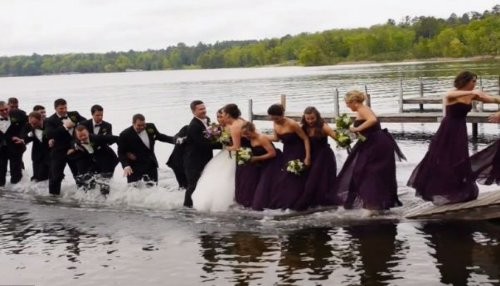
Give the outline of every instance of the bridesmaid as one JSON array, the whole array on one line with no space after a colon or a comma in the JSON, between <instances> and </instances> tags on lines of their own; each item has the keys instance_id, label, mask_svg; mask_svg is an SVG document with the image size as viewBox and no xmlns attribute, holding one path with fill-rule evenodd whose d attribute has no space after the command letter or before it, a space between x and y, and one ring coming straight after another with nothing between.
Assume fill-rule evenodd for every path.
<instances>
[{"instance_id":1,"label":"bridesmaid","mask_svg":"<svg viewBox=\"0 0 500 286\"><path fill-rule=\"evenodd\" d=\"M381 129L378 119L371 109L363 103L365 99L365 94L356 90L347 93L345 97L346 104L352 111L356 112L356 118L351 129L352 132L359 133L367 139L362 141L358 141L353 148L342 168L337 179L336 186L337 199L346 209L355 208L363 208L369 211L369 215L374 211L379 211L402 205L397 196L396 166L395 161L395 152L400 159L405 159L391 135L385 129Z\"/></svg>"},{"instance_id":2,"label":"bridesmaid","mask_svg":"<svg viewBox=\"0 0 500 286\"><path fill-rule=\"evenodd\" d=\"M305 109L301 120L302 128L308 137L310 142L311 150L311 159L312 163L309 172L304 191L294 207L299 210L303 210L312 207L333 205L335 200L334 191L334 186L337 172L336 159L334 153L328 143L328 136L335 138L337 133L324 121L319 112L315 107L310 106Z\"/></svg>"},{"instance_id":3,"label":"bridesmaid","mask_svg":"<svg viewBox=\"0 0 500 286\"><path fill-rule=\"evenodd\" d=\"M478 90L474 90L477 78L476 74L468 71L464 71L457 75L454 81L455 90L448 91L444 99L446 114L432 139L428 150L423 159L416 167L410 177L407 185L416 189L416 195L437 205L449 204L473 200L477 198L478 190L472 170L468 150L468 143L466 121L466 117L472 106L472 100L494 103L495 99Z\"/></svg>"},{"instance_id":4,"label":"bridesmaid","mask_svg":"<svg viewBox=\"0 0 500 286\"><path fill-rule=\"evenodd\" d=\"M274 134L271 139L274 141L281 141L283 144L283 152L277 167L274 171L274 183L271 189L270 198L270 203L268 207L274 209L295 209L295 205L304 192L305 185L307 177L307 171L300 175L292 174L286 171L286 166L289 161L298 159L302 160L306 167L311 166L310 144L309 139L303 130L297 122L284 116L284 107L280 104L273 104L268 109L268 114L273 122Z\"/></svg>"},{"instance_id":5,"label":"bridesmaid","mask_svg":"<svg viewBox=\"0 0 500 286\"><path fill-rule=\"evenodd\" d=\"M242 142L247 142L252 151L252 156L251 161L243 165L238 165L236 169L236 185L235 196L236 202L245 207L251 207L254 200L256 205L262 205L266 204L265 197L270 190L262 187L261 188L260 194L255 193L263 173L267 168L272 159L276 157L276 151L270 139L266 136L257 132L254 124L250 122L246 122L242 127ZM265 179L272 179L272 176L266 174ZM247 144L242 143L242 147Z\"/></svg>"}]
</instances>

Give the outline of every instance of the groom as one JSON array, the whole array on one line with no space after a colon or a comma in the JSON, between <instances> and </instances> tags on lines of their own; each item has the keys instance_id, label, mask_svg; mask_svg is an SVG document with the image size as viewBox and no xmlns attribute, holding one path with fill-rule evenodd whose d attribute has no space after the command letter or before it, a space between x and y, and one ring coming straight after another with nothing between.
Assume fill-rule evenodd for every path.
<instances>
[{"instance_id":1,"label":"groom","mask_svg":"<svg viewBox=\"0 0 500 286\"><path fill-rule=\"evenodd\" d=\"M195 100L189 105L194 116L187 128L187 135L184 152L184 165L187 182L187 185L184 202L184 206L189 207L193 207L191 196L195 189L198 181L205 166L213 157L213 149L221 149L222 145L219 143L213 143L203 135L210 123L210 119L206 115L206 108L203 102L199 100Z\"/></svg>"}]
</instances>

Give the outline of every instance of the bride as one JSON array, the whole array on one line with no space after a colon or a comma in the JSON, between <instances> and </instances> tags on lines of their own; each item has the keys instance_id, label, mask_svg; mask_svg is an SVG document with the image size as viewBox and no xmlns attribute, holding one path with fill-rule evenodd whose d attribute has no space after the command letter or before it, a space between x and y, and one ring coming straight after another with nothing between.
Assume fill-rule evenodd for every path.
<instances>
[{"instance_id":1,"label":"bride","mask_svg":"<svg viewBox=\"0 0 500 286\"><path fill-rule=\"evenodd\" d=\"M245 122L240 116L241 112L236 104L226 104L218 113L219 122L226 132L230 133L232 141L232 145L226 147L210 160L204 169L202 174L192 195L193 206L196 210L206 212L220 212L228 210L231 205L234 204L235 188L235 178L236 166L235 151L239 149L241 145L241 129Z\"/></svg>"}]
</instances>

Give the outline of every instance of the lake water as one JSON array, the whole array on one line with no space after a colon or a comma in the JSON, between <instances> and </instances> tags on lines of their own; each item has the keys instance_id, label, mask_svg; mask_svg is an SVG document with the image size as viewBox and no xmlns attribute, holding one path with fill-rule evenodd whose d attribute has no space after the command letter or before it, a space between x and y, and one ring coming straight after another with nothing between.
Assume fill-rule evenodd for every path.
<instances>
[{"instance_id":1,"label":"lake water","mask_svg":"<svg viewBox=\"0 0 500 286\"><path fill-rule=\"evenodd\" d=\"M164 166L173 145L158 143L156 151L161 166L159 186L151 189L127 187L120 166L115 171L111 193L106 199L96 192L78 192L69 173L63 184L62 196L56 199L49 197L46 182L31 184L27 179L31 174L30 150L25 153L26 175L21 183L0 192L0 285L16 284L29 285L145 285L500 285L500 222L411 221L404 218L404 213L413 208L425 205L405 183L416 164L420 161L438 124L384 124L395 136L408 161L397 163L399 194L404 206L386 215L370 219L363 218L359 211L338 210L285 219L274 216L280 212L257 213L239 209L219 214L204 214L182 208L183 192L178 190L172 171ZM90 116L90 106L97 103L105 107L105 120L112 122L116 134L130 125L132 114L142 113L164 133L172 135L192 118L188 104L195 99L203 99L213 117L216 110L226 103L238 103L246 117L249 98L254 100L254 112L264 112L270 104L278 102L281 94L286 94L288 111L300 111L309 105L315 105L323 112L331 112L333 108L333 92L337 88L341 95L351 88L365 89L365 84L372 97L372 107L376 113L397 112L400 77L406 96L418 95L419 78L423 78L425 94L439 95L451 88L454 76L464 68L480 73L483 89L498 95L499 60L480 62L373 64L302 68L294 67L146 72L0 78L0 96L5 99L12 96L19 97L21 109L30 110L34 104L43 104L50 113L54 99L61 97L67 99L69 110L78 110L83 116ZM482 148L498 137L499 126L492 124L479 125L480 139L471 145L471 153ZM334 149L339 166L346 159L345 150ZM270 122L256 122L258 128L270 129ZM480 186L481 192L495 191L497 187ZM341 105L341 112L347 112L346 106Z\"/></svg>"}]
</instances>

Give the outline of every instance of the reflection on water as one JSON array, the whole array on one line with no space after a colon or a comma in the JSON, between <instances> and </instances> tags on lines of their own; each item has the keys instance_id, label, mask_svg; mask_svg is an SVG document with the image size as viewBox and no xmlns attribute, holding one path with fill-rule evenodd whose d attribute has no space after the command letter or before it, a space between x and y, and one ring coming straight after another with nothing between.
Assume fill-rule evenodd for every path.
<instances>
[{"instance_id":1,"label":"reflection on water","mask_svg":"<svg viewBox=\"0 0 500 286\"><path fill-rule=\"evenodd\" d=\"M435 222L431 223L424 223L420 228L427 235L428 245L433 251L432 255L437 261L436 265L441 275L440 280L442 283L454 285L470 285L471 282L476 281L483 283L491 283L490 285L500 283L500 247L499 243L500 239L500 224L480 223L468 223L458 222L446 223Z\"/></svg>"}]
</instances>

